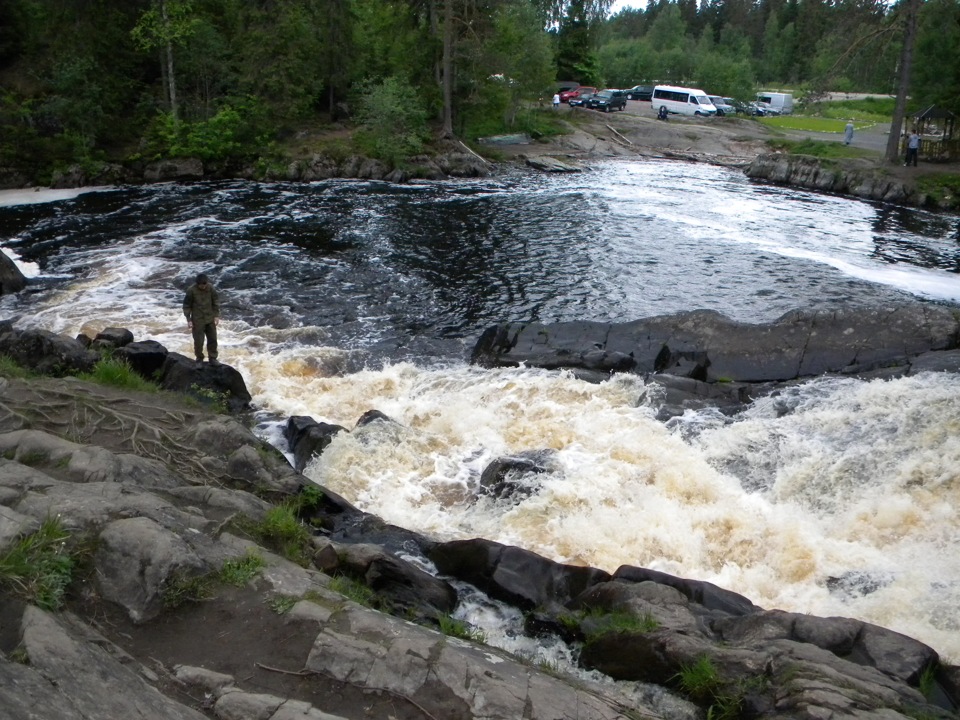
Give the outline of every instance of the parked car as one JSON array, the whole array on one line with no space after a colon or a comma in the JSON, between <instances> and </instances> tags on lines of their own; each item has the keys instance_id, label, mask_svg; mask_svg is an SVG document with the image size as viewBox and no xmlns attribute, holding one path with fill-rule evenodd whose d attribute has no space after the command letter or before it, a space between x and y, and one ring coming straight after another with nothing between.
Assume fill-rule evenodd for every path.
<instances>
[{"instance_id":1,"label":"parked car","mask_svg":"<svg viewBox=\"0 0 960 720\"><path fill-rule=\"evenodd\" d=\"M587 86L581 86L573 89L564 91L560 93L560 98L561 102L569 102L573 99L579 98L583 93L595 93L598 88Z\"/></svg>"},{"instance_id":2,"label":"parked car","mask_svg":"<svg viewBox=\"0 0 960 720\"><path fill-rule=\"evenodd\" d=\"M616 89L605 89L590 97L586 103L586 107L607 112L614 110L625 110L627 98L625 91Z\"/></svg>"},{"instance_id":3,"label":"parked car","mask_svg":"<svg viewBox=\"0 0 960 720\"><path fill-rule=\"evenodd\" d=\"M586 102L596 93L593 92L584 92L580 93L578 97L574 97L569 100L568 103L571 107L580 106L586 106Z\"/></svg>"},{"instance_id":4,"label":"parked car","mask_svg":"<svg viewBox=\"0 0 960 720\"><path fill-rule=\"evenodd\" d=\"M651 101L654 86L650 85L637 85L625 91L627 99L633 100Z\"/></svg>"},{"instance_id":5,"label":"parked car","mask_svg":"<svg viewBox=\"0 0 960 720\"><path fill-rule=\"evenodd\" d=\"M746 102L730 98L722 98L735 108L735 113L753 116L764 116L767 114L766 109L762 105L755 102Z\"/></svg>"},{"instance_id":6,"label":"parked car","mask_svg":"<svg viewBox=\"0 0 960 720\"><path fill-rule=\"evenodd\" d=\"M713 105L716 107L718 116L733 115L736 113L736 108L733 104L726 101L727 99L720 96L707 95Z\"/></svg>"}]
</instances>

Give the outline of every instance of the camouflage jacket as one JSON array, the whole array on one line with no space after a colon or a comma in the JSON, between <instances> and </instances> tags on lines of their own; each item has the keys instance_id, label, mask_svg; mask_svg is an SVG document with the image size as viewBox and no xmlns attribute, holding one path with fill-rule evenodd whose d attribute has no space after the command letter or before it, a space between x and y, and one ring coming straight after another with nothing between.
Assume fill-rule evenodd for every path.
<instances>
[{"instance_id":1,"label":"camouflage jacket","mask_svg":"<svg viewBox=\"0 0 960 720\"><path fill-rule=\"evenodd\" d=\"M186 292L183 303L183 311L187 320L199 325L207 325L220 316L220 307L218 294L215 288L210 284L206 290L201 289L195 284L190 286Z\"/></svg>"}]
</instances>

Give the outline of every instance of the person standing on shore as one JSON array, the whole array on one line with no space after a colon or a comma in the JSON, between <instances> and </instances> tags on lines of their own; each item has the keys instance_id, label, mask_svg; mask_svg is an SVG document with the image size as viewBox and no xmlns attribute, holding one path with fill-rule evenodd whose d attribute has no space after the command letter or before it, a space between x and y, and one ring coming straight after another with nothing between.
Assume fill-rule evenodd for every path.
<instances>
[{"instance_id":1,"label":"person standing on shore","mask_svg":"<svg viewBox=\"0 0 960 720\"><path fill-rule=\"evenodd\" d=\"M219 296L206 274L202 273L196 276L195 283L187 289L183 302L183 311L193 337L196 361L201 364L204 359L204 341L206 340L208 357L211 365L218 365L218 348L216 327L219 321L220 309Z\"/></svg>"},{"instance_id":2,"label":"person standing on shore","mask_svg":"<svg viewBox=\"0 0 960 720\"><path fill-rule=\"evenodd\" d=\"M921 143L921 139L915 127L910 134L907 141L907 149L905 166L913 165L916 168L918 161L918 155Z\"/></svg>"},{"instance_id":3,"label":"person standing on shore","mask_svg":"<svg viewBox=\"0 0 960 720\"><path fill-rule=\"evenodd\" d=\"M854 134L854 124L851 118L847 123L845 127L844 134L844 144L849 145L852 143Z\"/></svg>"}]
</instances>

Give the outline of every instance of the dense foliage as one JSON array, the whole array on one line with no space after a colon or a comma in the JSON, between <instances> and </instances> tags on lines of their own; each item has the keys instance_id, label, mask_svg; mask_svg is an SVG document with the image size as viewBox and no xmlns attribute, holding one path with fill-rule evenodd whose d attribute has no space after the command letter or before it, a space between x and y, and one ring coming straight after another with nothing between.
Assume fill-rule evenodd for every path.
<instances>
[{"instance_id":1,"label":"dense foliage","mask_svg":"<svg viewBox=\"0 0 960 720\"><path fill-rule=\"evenodd\" d=\"M193 156L225 166L275 156L278 142L303 128L345 122L360 126L363 149L393 163L422 150L439 129L470 139L481 133L533 129L544 122L530 110L548 102L558 80L619 87L654 81L694 84L714 93L746 98L760 88L791 87L797 95L822 90L893 92L903 34L900 7L881 0L653 0L643 10L625 10L608 18L612 0L127 0L3 0L0 11L0 167L16 167L40 178L61 166L102 161L145 162L164 157ZM960 109L960 0L922 0L911 94L916 102Z\"/></svg>"}]
</instances>

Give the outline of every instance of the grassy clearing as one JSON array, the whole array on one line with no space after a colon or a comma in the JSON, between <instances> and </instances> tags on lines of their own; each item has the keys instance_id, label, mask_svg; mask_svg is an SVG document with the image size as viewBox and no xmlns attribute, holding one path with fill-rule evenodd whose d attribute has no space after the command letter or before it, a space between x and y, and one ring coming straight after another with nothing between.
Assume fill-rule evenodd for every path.
<instances>
[{"instance_id":1,"label":"grassy clearing","mask_svg":"<svg viewBox=\"0 0 960 720\"><path fill-rule=\"evenodd\" d=\"M134 371L126 361L112 358L104 358L98 361L91 372L78 374L79 379L130 390L149 392L158 392L159 388L156 384L145 379Z\"/></svg>"},{"instance_id":2,"label":"grassy clearing","mask_svg":"<svg viewBox=\"0 0 960 720\"><path fill-rule=\"evenodd\" d=\"M830 160L835 159L876 157L876 153L848 146L838 142L826 142L807 139L799 141L794 141L783 139L768 140L768 145L770 149L797 155L806 155Z\"/></svg>"},{"instance_id":3,"label":"grassy clearing","mask_svg":"<svg viewBox=\"0 0 960 720\"><path fill-rule=\"evenodd\" d=\"M0 587L8 589L27 600L46 610L56 610L62 606L67 588L71 581L75 563L67 548L68 534L58 519L46 519L38 530L18 541L0 557Z\"/></svg>"},{"instance_id":4,"label":"grassy clearing","mask_svg":"<svg viewBox=\"0 0 960 720\"><path fill-rule=\"evenodd\" d=\"M767 126L782 129L822 132L843 133L847 120L797 115L785 115L760 118L760 122ZM860 129L873 123L854 122L855 129Z\"/></svg>"}]
</instances>

